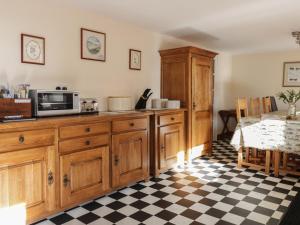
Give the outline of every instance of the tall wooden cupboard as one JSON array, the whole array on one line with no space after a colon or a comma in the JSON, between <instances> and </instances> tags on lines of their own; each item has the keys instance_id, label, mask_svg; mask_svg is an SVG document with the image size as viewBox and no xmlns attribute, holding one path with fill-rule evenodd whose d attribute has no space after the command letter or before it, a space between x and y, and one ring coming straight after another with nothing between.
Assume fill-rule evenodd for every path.
<instances>
[{"instance_id":1,"label":"tall wooden cupboard","mask_svg":"<svg viewBox=\"0 0 300 225\"><path fill-rule=\"evenodd\" d=\"M214 81L213 74L214 58L217 54L217 53L194 47L183 47L174 49L162 50L160 51L161 59L161 97L164 98L180 100L181 102L181 107L187 108L186 117L187 158L191 159L202 155L211 154L212 144L212 134L213 126L212 122L213 116L213 103Z\"/></svg>"}]
</instances>

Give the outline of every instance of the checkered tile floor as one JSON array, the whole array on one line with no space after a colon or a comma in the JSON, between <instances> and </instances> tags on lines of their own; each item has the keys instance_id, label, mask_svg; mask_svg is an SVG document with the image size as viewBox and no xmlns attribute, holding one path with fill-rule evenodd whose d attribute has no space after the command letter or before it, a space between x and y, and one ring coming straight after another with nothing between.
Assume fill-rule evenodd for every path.
<instances>
[{"instance_id":1,"label":"checkered tile floor","mask_svg":"<svg viewBox=\"0 0 300 225\"><path fill-rule=\"evenodd\" d=\"M195 160L192 164L173 169L146 183L142 182L130 187L125 188L109 195L84 204L35 224L42 225L77 225L88 224L93 225L122 224L126 225L145 224L155 225L166 224L174 224L183 225L187 224L212 225L256 225L260 224L275 225L279 224L280 219L287 209L291 201L300 189L299 178L287 177L276 178L271 176L266 176L261 172L248 168L236 169L236 153L228 143L220 141L214 143L214 152L212 157L205 157Z\"/></svg>"}]
</instances>

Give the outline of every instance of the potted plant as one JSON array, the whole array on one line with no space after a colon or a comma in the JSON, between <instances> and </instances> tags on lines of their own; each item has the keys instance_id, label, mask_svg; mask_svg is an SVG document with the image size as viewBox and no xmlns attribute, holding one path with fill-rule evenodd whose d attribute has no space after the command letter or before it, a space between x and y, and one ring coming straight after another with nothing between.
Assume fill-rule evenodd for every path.
<instances>
[{"instance_id":1,"label":"potted plant","mask_svg":"<svg viewBox=\"0 0 300 225\"><path fill-rule=\"evenodd\" d=\"M289 90L284 91L286 92L279 92L277 96L281 100L285 103L289 104L288 109L288 118L292 118L292 119L296 117L296 104L299 99L300 101L300 89L297 93L295 90L291 89Z\"/></svg>"}]
</instances>

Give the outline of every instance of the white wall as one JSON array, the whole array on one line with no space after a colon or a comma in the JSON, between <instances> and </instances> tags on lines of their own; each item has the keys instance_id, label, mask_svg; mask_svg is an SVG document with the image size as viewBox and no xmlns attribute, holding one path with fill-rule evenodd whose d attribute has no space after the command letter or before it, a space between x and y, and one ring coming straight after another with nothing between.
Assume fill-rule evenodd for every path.
<instances>
[{"instance_id":1,"label":"white wall","mask_svg":"<svg viewBox=\"0 0 300 225\"><path fill-rule=\"evenodd\" d=\"M132 96L135 101L145 88L151 88L154 92L153 97L159 97L160 91L160 58L158 50L191 45L197 45L146 30L130 24L114 20L89 11L76 8L71 8L63 4L61 0L49 0L45 1L37 0L0 0L0 25L1 29L0 42L0 84L16 85L22 83L31 83L31 88L52 89L58 86L67 86L71 89L75 89L81 92L82 97L96 97L100 100L101 110L106 110L106 97L113 95L125 95ZM80 59L80 27L106 32L107 38L107 51L106 62L98 62ZM20 44L20 33L24 33L46 37L46 66L21 63L20 54L21 42ZM227 107L226 102L228 96L230 71L231 67L230 55L221 53L216 58L216 68L215 111ZM130 48L142 50L142 71L128 70L128 52ZM215 113L214 129L220 126L219 116Z\"/></svg>"},{"instance_id":2,"label":"white wall","mask_svg":"<svg viewBox=\"0 0 300 225\"><path fill-rule=\"evenodd\" d=\"M217 113L218 110L223 109L234 109L237 96L238 97L260 97L273 95L274 97L279 92L290 88L282 88L283 70L283 62L300 61L300 50L298 51L288 51L272 52L258 53L234 55L232 56L228 54L221 54L219 58L216 61L215 92L214 134L214 136L221 131L223 125ZM277 104L279 109L283 110L287 109L287 105L283 104L282 101L277 99ZM229 123L232 125L235 123Z\"/></svg>"},{"instance_id":3,"label":"white wall","mask_svg":"<svg viewBox=\"0 0 300 225\"><path fill-rule=\"evenodd\" d=\"M290 88L282 88L283 72L283 63L286 62L296 61L300 61L300 50L297 51L287 51L277 52L261 53L253 54L237 55L233 56L232 61L232 82L231 80L232 95L233 99L229 100L228 104L232 103L236 97L240 96L251 97L260 97L273 95L274 96L279 92ZM285 109L288 107L279 100L276 101L280 109ZM298 87L293 89L299 89Z\"/></svg>"},{"instance_id":4,"label":"white wall","mask_svg":"<svg viewBox=\"0 0 300 225\"><path fill-rule=\"evenodd\" d=\"M44 88L49 89L64 85L80 91L83 97L97 97L101 100L102 109L106 108L105 97L113 95L127 95L137 99L144 89L149 87L154 90L155 96L159 98L160 88L160 58L158 50L191 44L186 42L139 28L135 26L118 21L87 11L65 6L59 1L21 0L0 0L0 25L1 29L0 42L0 84L9 82L11 84L30 83L32 88ZM107 38L107 55L106 62L98 62L80 59L80 27L106 32ZM46 37L46 66L26 64L20 63L20 33L24 33ZM142 71L128 70L128 57L130 48L142 50Z\"/></svg>"},{"instance_id":5,"label":"white wall","mask_svg":"<svg viewBox=\"0 0 300 225\"><path fill-rule=\"evenodd\" d=\"M234 108L234 104L230 101L233 99L232 92L232 57L230 54L226 53L220 53L216 59L215 62L215 66L214 99L214 115L213 119L214 125L214 139L216 139L218 133L220 133L223 127L223 124L218 114L218 111L221 110L226 109L230 109Z\"/></svg>"}]
</instances>

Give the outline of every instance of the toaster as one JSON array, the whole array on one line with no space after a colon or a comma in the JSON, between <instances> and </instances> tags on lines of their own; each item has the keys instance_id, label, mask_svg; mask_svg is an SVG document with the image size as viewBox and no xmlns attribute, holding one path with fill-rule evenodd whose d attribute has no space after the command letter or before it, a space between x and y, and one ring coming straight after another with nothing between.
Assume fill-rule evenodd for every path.
<instances>
[{"instance_id":1,"label":"toaster","mask_svg":"<svg viewBox=\"0 0 300 225\"><path fill-rule=\"evenodd\" d=\"M94 98L82 98L81 100L80 98L81 109L81 113L95 113L99 111L98 104L98 100Z\"/></svg>"}]
</instances>

